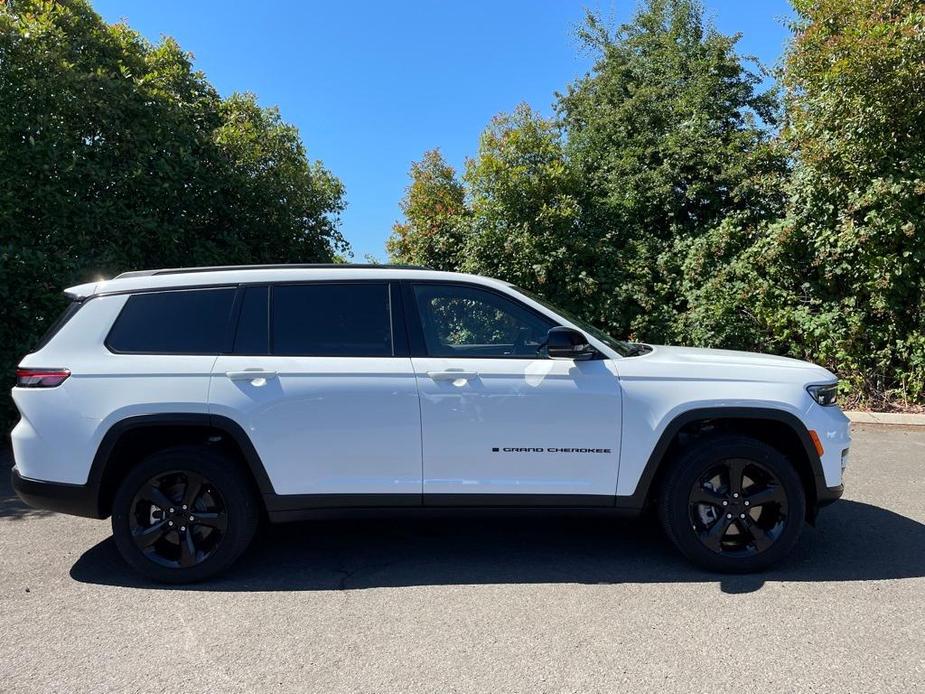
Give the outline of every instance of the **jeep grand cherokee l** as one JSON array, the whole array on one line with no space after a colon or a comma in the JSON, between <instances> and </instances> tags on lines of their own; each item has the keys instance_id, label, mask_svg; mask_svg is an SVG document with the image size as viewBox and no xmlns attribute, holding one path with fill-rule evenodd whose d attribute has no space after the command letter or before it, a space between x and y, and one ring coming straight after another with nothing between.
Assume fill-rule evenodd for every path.
<instances>
[{"instance_id":1,"label":"jeep grand cherokee l","mask_svg":"<svg viewBox=\"0 0 925 694\"><path fill-rule=\"evenodd\" d=\"M12 395L22 417L13 432L13 487L32 506L111 521L117 547L130 566L161 582L201 581L227 567L245 550L262 515L275 522L311 517L324 509L539 507L595 508L633 514L654 505L669 538L687 558L714 571L754 571L778 561L795 546L804 521L841 495L843 468L850 443L848 421L835 403L837 381L831 372L807 362L753 353L623 343L507 283L476 276L394 266L304 266L288 265L142 271L67 289L72 303L35 352L22 359Z\"/></svg>"}]
</instances>

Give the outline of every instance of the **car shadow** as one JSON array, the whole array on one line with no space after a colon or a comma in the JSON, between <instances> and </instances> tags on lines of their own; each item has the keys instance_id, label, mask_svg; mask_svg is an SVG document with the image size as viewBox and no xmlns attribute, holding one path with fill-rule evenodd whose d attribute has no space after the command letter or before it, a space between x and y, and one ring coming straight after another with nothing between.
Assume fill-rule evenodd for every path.
<instances>
[{"instance_id":1,"label":"car shadow","mask_svg":"<svg viewBox=\"0 0 925 694\"><path fill-rule=\"evenodd\" d=\"M3 447L0 443L0 522L18 521L29 518L50 516L52 512L45 510L31 508L18 498L12 488L10 476L10 471L13 465L11 449Z\"/></svg>"},{"instance_id":2,"label":"car shadow","mask_svg":"<svg viewBox=\"0 0 925 694\"><path fill-rule=\"evenodd\" d=\"M54 513L46 510L32 508L25 504L14 494L10 493L6 493L6 490L0 489L0 522L13 521L19 521L27 518L48 516Z\"/></svg>"},{"instance_id":3,"label":"car shadow","mask_svg":"<svg viewBox=\"0 0 925 694\"><path fill-rule=\"evenodd\" d=\"M111 537L86 551L71 568L70 576L80 582L127 587L214 591L307 591L443 585L561 583L594 584L689 582L718 582L724 593L748 593L759 589L768 581L861 581L925 576L925 524L880 507L844 499L822 512L816 528L806 527L797 548L785 562L771 570L753 575L726 576L704 572L687 563L663 537L655 519L619 520L607 516L558 514L492 515L311 521L265 528L249 551L227 574L208 582L189 586L160 585L138 577L120 560Z\"/></svg>"}]
</instances>

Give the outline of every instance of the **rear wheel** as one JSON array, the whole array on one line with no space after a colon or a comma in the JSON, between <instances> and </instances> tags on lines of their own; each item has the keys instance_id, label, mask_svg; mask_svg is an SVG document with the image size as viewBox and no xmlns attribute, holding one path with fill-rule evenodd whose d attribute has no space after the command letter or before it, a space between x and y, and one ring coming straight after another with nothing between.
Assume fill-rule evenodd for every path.
<instances>
[{"instance_id":1,"label":"rear wheel","mask_svg":"<svg viewBox=\"0 0 925 694\"><path fill-rule=\"evenodd\" d=\"M173 583L195 582L215 575L229 567L247 547L256 529L258 516L256 503L247 480L233 461L206 447L180 446L155 453L133 468L119 486L113 502L112 525L115 542L122 556L134 569L157 581Z\"/></svg>"},{"instance_id":2,"label":"rear wheel","mask_svg":"<svg viewBox=\"0 0 925 694\"><path fill-rule=\"evenodd\" d=\"M743 436L721 435L701 440L683 452L668 472L659 506L661 520L668 536L689 559L710 570L734 573L756 571L774 564L788 554L796 544L805 518L806 503L804 490L798 474L789 460L774 448L760 441Z\"/></svg>"}]
</instances>

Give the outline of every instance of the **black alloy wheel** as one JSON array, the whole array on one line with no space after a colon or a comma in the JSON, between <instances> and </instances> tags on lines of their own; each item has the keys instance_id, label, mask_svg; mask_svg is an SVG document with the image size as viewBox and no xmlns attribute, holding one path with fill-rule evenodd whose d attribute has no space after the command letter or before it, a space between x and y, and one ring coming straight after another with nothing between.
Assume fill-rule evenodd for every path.
<instances>
[{"instance_id":1,"label":"black alloy wheel","mask_svg":"<svg viewBox=\"0 0 925 694\"><path fill-rule=\"evenodd\" d=\"M657 509L665 532L682 553L692 561L709 570L730 573L746 573L766 568L782 560L797 543L806 515L806 493L795 462L768 443L743 435L719 432L701 437L684 447L671 462L661 482Z\"/></svg>"},{"instance_id":2,"label":"black alloy wheel","mask_svg":"<svg viewBox=\"0 0 925 694\"><path fill-rule=\"evenodd\" d=\"M734 458L722 461L698 478L692 487L688 500L691 523L701 543L713 552L734 556L756 554L768 550L780 536L787 518L788 506L786 494L774 474L760 463L742 458Z\"/></svg>"},{"instance_id":3,"label":"black alloy wheel","mask_svg":"<svg viewBox=\"0 0 925 694\"><path fill-rule=\"evenodd\" d=\"M116 491L112 506L112 526L115 543L124 560L138 572L157 581L169 583L189 583L209 578L227 569L247 548L257 528L259 512L256 492L247 472L237 461L210 446L183 445L155 452L130 469Z\"/></svg>"},{"instance_id":4,"label":"black alloy wheel","mask_svg":"<svg viewBox=\"0 0 925 694\"><path fill-rule=\"evenodd\" d=\"M170 568L196 566L211 557L224 539L228 521L224 500L208 479L194 472L186 471L171 471L156 476L147 481L134 497L129 522L133 541L149 560Z\"/></svg>"}]
</instances>

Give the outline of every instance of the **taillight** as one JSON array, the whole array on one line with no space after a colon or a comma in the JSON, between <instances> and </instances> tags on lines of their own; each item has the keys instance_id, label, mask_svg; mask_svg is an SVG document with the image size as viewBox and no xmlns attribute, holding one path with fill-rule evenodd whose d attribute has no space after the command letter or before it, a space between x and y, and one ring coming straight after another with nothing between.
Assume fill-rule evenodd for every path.
<instances>
[{"instance_id":1,"label":"taillight","mask_svg":"<svg viewBox=\"0 0 925 694\"><path fill-rule=\"evenodd\" d=\"M26 388L49 388L58 386L62 383L69 377L71 373L68 369L58 368L17 368L16 373L16 383L17 387Z\"/></svg>"}]
</instances>

